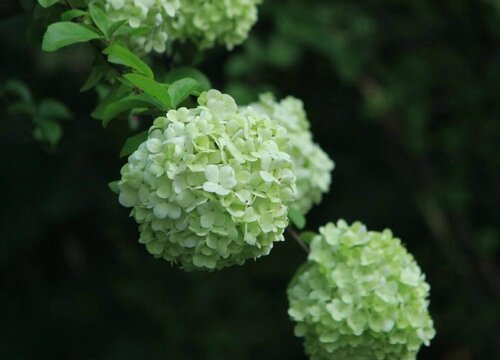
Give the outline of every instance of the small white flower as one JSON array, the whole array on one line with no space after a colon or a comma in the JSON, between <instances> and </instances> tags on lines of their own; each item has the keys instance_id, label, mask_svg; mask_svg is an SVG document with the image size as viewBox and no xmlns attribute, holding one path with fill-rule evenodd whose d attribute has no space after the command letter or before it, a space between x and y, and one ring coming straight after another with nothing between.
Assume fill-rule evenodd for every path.
<instances>
[{"instance_id":1,"label":"small white flower","mask_svg":"<svg viewBox=\"0 0 500 360\"><path fill-rule=\"evenodd\" d=\"M205 175L207 180L203 185L203 188L205 191L215 193L222 196L228 195L232 189L236 186L237 182L235 178L235 173L232 167L226 165L220 168L215 165L208 165L205 171Z\"/></svg>"}]
</instances>

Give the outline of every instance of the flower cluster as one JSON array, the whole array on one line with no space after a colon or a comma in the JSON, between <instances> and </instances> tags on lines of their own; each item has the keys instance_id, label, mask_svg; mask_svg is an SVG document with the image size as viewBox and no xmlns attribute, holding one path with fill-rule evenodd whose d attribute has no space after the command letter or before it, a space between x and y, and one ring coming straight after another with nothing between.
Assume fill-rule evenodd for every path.
<instances>
[{"instance_id":1,"label":"flower cluster","mask_svg":"<svg viewBox=\"0 0 500 360\"><path fill-rule=\"evenodd\" d=\"M320 229L320 233L312 240L308 262L300 269L290 284L288 291L290 305L289 314L297 323L295 330L296 336L305 336L305 347L312 360L343 359L380 359L407 360L414 359L422 343L428 345L435 333L428 309L429 286L414 259L406 250L398 239L394 238L390 230L385 230L381 233L368 231L362 223L355 223L351 226L340 220L336 225L330 223Z\"/></svg>"},{"instance_id":2,"label":"flower cluster","mask_svg":"<svg viewBox=\"0 0 500 360\"><path fill-rule=\"evenodd\" d=\"M247 37L250 30L257 20L257 5L262 0L106 0L105 6L108 16L114 21L127 20L129 26L134 30L128 36L132 47L138 51L148 53L153 50L159 53L165 52L167 41L178 40L184 41L188 40L193 42L201 48L213 47L215 43L225 44L229 49L243 42Z\"/></svg>"},{"instance_id":3,"label":"flower cluster","mask_svg":"<svg viewBox=\"0 0 500 360\"><path fill-rule=\"evenodd\" d=\"M297 199L290 205L296 208L304 214L308 212L314 204L320 203L323 193L326 193L329 189L331 181L331 172L334 167L334 163L328 156L313 140L308 119L302 103L299 99L290 96L278 102L275 99L271 94L265 94L260 96L259 102L250 105L256 110L266 114L271 118L277 121L282 126L286 128L291 142L291 154L294 164L297 180Z\"/></svg>"},{"instance_id":4,"label":"flower cluster","mask_svg":"<svg viewBox=\"0 0 500 360\"><path fill-rule=\"evenodd\" d=\"M193 41L201 48L207 48L211 47L216 43L225 44L228 49L232 49L236 45L241 44L248 36L249 32L257 20L258 11L257 6L262 0L181 0L182 4L179 16L174 25L180 39Z\"/></svg>"},{"instance_id":5,"label":"flower cluster","mask_svg":"<svg viewBox=\"0 0 500 360\"><path fill-rule=\"evenodd\" d=\"M167 40L175 35L171 28L171 24L176 16L181 5L180 0L106 0L105 8L108 15L112 21L119 21L126 20L131 28L136 30L130 36L130 45L135 49L148 53L153 50L159 53L165 52Z\"/></svg>"},{"instance_id":6,"label":"flower cluster","mask_svg":"<svg viewBox=\"0 0 500 360\"><path fill-rule=\"evenodd\" d=\"M215 90L211 90L200 95L197 108L172 110L164 117L157 118L149 132L148 139L131 155L121 171L122 177L119 183L120 194L119 199L122 205L133 208L131 214L140 225L140 242L145 244L148 251L156 257L179 263L187 270L200 269L218 269L235 264L243 264L246 259L255 258L269 253L275 241L283 241L283 232L287 224L287 204L296 194L295 179L286 130L266 115L255 113L252 109L240 110L232 98Z\"/></svg>"}]
</instances>

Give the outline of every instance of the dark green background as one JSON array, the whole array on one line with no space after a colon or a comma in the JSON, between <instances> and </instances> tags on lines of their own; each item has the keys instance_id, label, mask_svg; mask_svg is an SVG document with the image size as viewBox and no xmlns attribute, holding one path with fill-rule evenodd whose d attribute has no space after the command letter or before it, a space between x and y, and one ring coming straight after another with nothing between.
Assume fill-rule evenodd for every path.
<instances>
[{"instance_id":1,"label":"dark green background","mask_svg":"<svg viewBox=\"0 0 500 360\"><path fill-rule=\"evenodd\" d=\"M431 310L438 333L430 348L422 349L418 359L500 359L500 283L498 262L500 227L500 8L494 1L372 0L319 0L313 1L267 0L261 8L260 20L245 45L228 54L223 47L207 52L200 66L216 87L231 93L242 103L254 100L259 91L272 90L279 96L292 94L304 100L316 139L336 162L330 194L308 216L310 230L339 218L364 221L374 231L390 226L415 256L431 285ZM4 0L0 6L0 82L13 77L28 82L38 100L49 97L62 99L76 115L75 121L64 124L65 134L56 151L49 151L33 140L31 119L7 113L4 102L0 108L1 199L0 298L0 359L304 359L301 341L293 336L293 325L287 318L286 284L306 256L293 241L277 244L270 256L216 273L186 273L152 258L138 242L136 226L105 185L118 177L123 160L117 158L121 146L130 133L126 121L116 121L106 131L88 115L95 104L95 94L77 92L89 70L91 54L85 46L75 47L53 54L42 54L37 44L28 44L25 35L31 1ZM167 61L157 57L153 63L160 69Z\"/></svg>"}]
</instances>

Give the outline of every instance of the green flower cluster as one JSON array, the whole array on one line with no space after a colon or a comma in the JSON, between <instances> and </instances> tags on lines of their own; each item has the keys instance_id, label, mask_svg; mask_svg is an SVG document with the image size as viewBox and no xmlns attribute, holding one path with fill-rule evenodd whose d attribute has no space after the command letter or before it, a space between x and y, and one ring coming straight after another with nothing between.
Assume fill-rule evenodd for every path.
<instances>
[{"instance_id":1,"label":"green flower cluster","mask_svg":"<svg viewBox=\"0 0 500 360\"><path fill-rule=\"evenodd\" d=\"M328 192L331 181L331 172L334 167L334 163L328 156L313 140L312 134L310 130L310 125L302 101L291 96L277 102L273 95L269 94L265 94L260 96L259 102L250 105L258 111L266 114L271 118L277 120L280 125L286 128L291 142L291 154L294 164L297 181L297 199L290 205L296 208L304 214L308 212L314 204L320 204L323 193Z\"/></svg>"},{"instance_id":2,"label":"green flower cluster","mask_svg":"<svg viewBox=\"0 0 500 360\"><path fill-rule=\"evenodd\" d=\"M274 242L283 240L283 232L288 224L286 206L296 194L295 179L286 130L266 115L256 113L250 109L240 110L232 98L215 90L211 90L200 95L197 108L172 110L164 117L157 118L149 131L148 139L131 155L121 171L119 202L124 206L133 208L131 214L140 225L140 242L146 245L147 250L156 257L180 264L185 270L204 269L218 269L236 264L243 264L247 259L257 258L270 252Z\"/></svg>"},{"instance_id":3,"label":"green flower cluster","mask_svg":"<svg viewBox=\"0 0 500 360\"><path fill-rule=\"evenodd\" d=\"M130 45L137 51L148 53L153 50L159 53L165 52L167 41L179 40L184 41L188 40L193 42L201 48L208 48L213 46L217 43L225 44L230 49L244 41L247 37L249 32L257 20L257 6L261 0L106 0L105 6L108 16L115 21L127 20L130 27L135 30L130 34Z\"/></svg>"},{"instance_id":4,"label":"green flower cluster","mask_svg":"<svg viewBox=\"0 0 500 360\"><path fill-rule=\"evenodd\" d=\"M305 347L312 360L325 360L329 359L348 360L407 360L414 359L423 342L426 346L436 333L428 309L429 286L416 262L390 230L385 230L381 233L368 231L362 223L355 223L351 226L340 220L337 225L330 223L320 229L320 233L312 240L308 262L297 273L287 289L290 305L289 314L297 323L295 330L296 335L305 337Z\"/></svg>"},{"instance_id":5,"label":"green flower cluster","mask_svg":"<svg viewBox=\"0 0 500 360\"><path fill-rule=\"evenodd\" d=\"M126 20L131 28L136 30L130 36L130 45L136 50L148 53L153 50L159 53L165 52L167 40L175 35L171 25L181 5L180 0L106 0L105 8L108 15L112 21L119 21Z\"/></svg>"},{"instance_id":6,"label":"green flower cluster","mask_svg":"<svg viewBox=\"0 0 500 360\"><path fill-rule=\"evenodd\" d=\"M258 11L257 6L262 0L181 0L182 3L178 18L174 25L179 39L192 41L198 45L201 49L212 47L216 43L225 44L228 49L232 49L236 45L241 44L248 36L248 34L257 20Z\"/></svg>"}]
</instances>

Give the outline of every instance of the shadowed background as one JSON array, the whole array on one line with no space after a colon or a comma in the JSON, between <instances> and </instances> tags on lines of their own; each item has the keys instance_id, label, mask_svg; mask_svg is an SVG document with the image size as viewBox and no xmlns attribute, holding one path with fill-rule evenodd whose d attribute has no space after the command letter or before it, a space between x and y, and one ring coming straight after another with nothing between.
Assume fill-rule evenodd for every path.
<instances>
[{"instance_id":1,"label":"shadowed background","mask_svg":"<svg viewBox=\"0 0 500 360\"><path fill-rule=\"evenodd\" d=\"M207 52L199 66L214 86L231 94L242 104L254 101L260 91L273 90L279 98L290 94L303 99L315 138L336 162L330 194L308 216L308 230L342 217L348 221L361 220L375 231L389 226L415 256L431 285L431 307L438 334L430 346L421 350L418 359L497 359L500 355L499 199L500 193L500 8L495 1L416 1L266 0L260 9L260 19L247 42L230 53L221 47ZM93 57L84 45L47 55L25 39L33 1L5 0L0 6L0 83L14 77L29 84L36 100L48 97L63 100L75 115L75 121L64 123L64 134L56 149L48 149L33 140L31 119L7 112L8 99L5 95L0 106L0 170L2 244L0 250L0 359L305 359L300 339L293 337L293 324L288 320L286 290L288 282L306 256L292 240L277 244L269 257L214 273L185 273L149 255L137 241L137 227L106 184L118 178L123 159L117 158L123 141L131 134L127 121L115 121L106 131L88 115L96 103L95 92L79 93ZM166 58L153 59L157 69L166 66ZM189 48L178 49L189 60Z\"/></svg>"}]
</instances>

